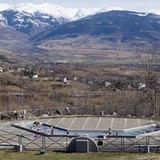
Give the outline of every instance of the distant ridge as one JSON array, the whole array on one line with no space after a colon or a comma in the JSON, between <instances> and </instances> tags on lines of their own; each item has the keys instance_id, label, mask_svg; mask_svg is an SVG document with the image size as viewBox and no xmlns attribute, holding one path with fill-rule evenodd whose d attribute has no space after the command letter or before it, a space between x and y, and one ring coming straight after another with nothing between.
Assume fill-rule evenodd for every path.
<instances>
[{"instance_id":1,"label":"distant ridge","mask_svg":"<svg viewBox=\"0 0 160 160\"><path fill-rule=\"evenodd\" d=\"M103 8L66 8L59 6L47 3L38 5L29 3L25 4L21 4L16 6L12 6L7 4L0 4L0 32L1 36L0 41L0 45L1 49L11 50L19 54L23 53L25 48L25 53L44 53L50 50L56 49L58 43L59 48L72 47L76 48L78 47L82 48L99 49L104 50L109 49L105 46L111 46L108 48L116 50L127 48L129 50L134 49L134 47L141 47L147 44L152 44L160 46L160 15L152 13L129 11L123 10L119 8L109 8L111 9Z\"/></svg>"},{"instance_id":2,"label":"distant ridge","mask_svg":"<svg viewBox=\"0 0 160 160\"><path fill-rule=\"evenodd\" d=\"M72 38L76 38L80 36L89 36L92 38L98 38L103 42L112 42L125 44L136 45L140 45L147 42L150 43L158 43L159 45L160 39L160 16L153 14L147 14L142 12L122 11L111 11L107 12L101 13L91 16L75 21L62 25L56 29L52 28L48 30L33 37L32 36L32 40L37 41L45 41L48 39L52 40Z\"/></svg>"}]
</instances>

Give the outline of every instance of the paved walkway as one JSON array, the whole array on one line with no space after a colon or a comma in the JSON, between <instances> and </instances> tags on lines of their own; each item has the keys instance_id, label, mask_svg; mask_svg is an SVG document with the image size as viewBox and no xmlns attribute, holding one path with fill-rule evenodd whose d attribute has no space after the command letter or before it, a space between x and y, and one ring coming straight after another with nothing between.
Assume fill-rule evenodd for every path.
<instances>
[{"instance_id":1,"label":"paved walkway","mask_svg":"<svg viewBox=\"0 0 160 160\"><path fill-rule=\"evenodd\" d=\"M112 128L112 130L117 130L122 129L120 130L131 128L145 125L153 123L157 123L157 121L144 119L140 119L134 118L136 119L126 118L122 118L104 117L58 117L60 118L55 118L41 119L37 120L43 123L45 123L62 127L70 129L81 129L88 130L86 129L93 130L105 130L109 128ZM10 125L13 124L18 123L21 125L25 126L26 123L32 123L36 120L28 120L24 121L11 121L5 122L1 121L0 124L0 129L17 134L22 134L26 133L26 131L20 130L15 128Z\"/></svg>"}]
</instances>

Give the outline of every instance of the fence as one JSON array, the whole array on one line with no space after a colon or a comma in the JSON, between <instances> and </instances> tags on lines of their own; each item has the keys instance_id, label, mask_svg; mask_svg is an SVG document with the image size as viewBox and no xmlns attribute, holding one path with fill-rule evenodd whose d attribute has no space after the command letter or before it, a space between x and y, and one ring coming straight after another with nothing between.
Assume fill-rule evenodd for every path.
<instances>
[{"instance_id":1,"label":"fence","mask_svg":"<svg viewBox=\"0 0 160 160\"><path fill-rule=\"evenodd\" d=\"M67 106L66 108L62 107L56 107L52 108L43 108L35 109L21 110L17 110L15 115L15 111L1 112L0 113L0 118L1 120L12 119L19 119L33 117L45 117L57 115L57 114L62 115L72 114L73 115L102 115L102 113L105 113L102 107L98 107L96 108L92 107L88 108L84 107L70 107L67 111Z\"/></svg>"},{"instance_id":2,"label":"fence","mask_svg":"<svg viewBox=\"0 0 160 160\"><path fill-rule=\"evenodd\" d=\"M159 152L160 142L160 136L152 136L136 137L137 138L130 136L122 136L116 137L118 136L114 136L112 137L107 137L104 141L103 139L103 144L100 148L99 146L100 151L116 151L131 152L140 151L142 148L145 152L148 146L154 151Z\"/></svg>"},{"instance_id":3,"label":"fence","mask_svg":"<svg viewBox=\"0 0 160 160\"><path fill-rule=\"evenodd\" d=\"M40 150L42 149L47 150L58 151L56 150L66 151L69 144L76 136L66 135L41 135L29 134L17 135L0 129L0 148L2 149L10 147L12 148L16 146L17 145L22 145L24 150ZM141 136L134 138L136 137L131 136L125 137L127 136L108 136L106 137L95 139L96 143L98 144L99 150L104 152L111 151L133 152L143 151L147 152L152 151L156 152L160 152L160 136L147 136L141 137Z\"/></svg>"}]
</instances>

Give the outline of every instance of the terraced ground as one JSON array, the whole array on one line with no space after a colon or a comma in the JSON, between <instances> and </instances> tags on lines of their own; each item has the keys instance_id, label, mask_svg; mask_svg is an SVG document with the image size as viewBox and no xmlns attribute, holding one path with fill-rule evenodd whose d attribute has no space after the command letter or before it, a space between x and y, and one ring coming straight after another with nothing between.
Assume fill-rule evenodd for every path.
<instances>
[{"instance_id":1,"label":"terraced ground","mask_svg":"<svg viewBox=\"0 0 160 160\"><path fill-rule=\"evenodd\" d=\"M117 130L122 129L120 130L146 125L153 123L158 123L158 121L150 119L141 119L137 118L133 119L129 118L123 118L105 117L96 117L92 116L88 117L74 117L70 116L72 117L59 117L43 119L38 119L39 122L58 126L63 127L69 129L74 129L93 130L108 130L108 128L112 128L113 130ZM34 119L29 119L31 120L15 121L1 121L0 125L0 129L5 130L9 132L11 132L15 134L22 134L25 132L23 131L10 126L12 125L11 124L17 123L20 125L24 125L28 123L32 123L36 120Z\"/></svg>"}]
</instances>

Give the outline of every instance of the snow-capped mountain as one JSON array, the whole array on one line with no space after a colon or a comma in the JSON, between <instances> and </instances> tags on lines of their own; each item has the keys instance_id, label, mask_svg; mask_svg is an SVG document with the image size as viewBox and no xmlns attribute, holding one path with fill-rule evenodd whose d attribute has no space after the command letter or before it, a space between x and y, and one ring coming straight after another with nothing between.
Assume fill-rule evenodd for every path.
<instances>
[{"instance_id":1,"label":"snow-capped mountain","mask_svg":"<svg viewBox=\"0 0 160 160\"><path fill-rule=\"evenodd\" d=\"M103 12L115 10L124 10L121 8L116 7L102 8L65 8L58 5L53 4L49 3L34 4L30 3L22 3L18 5L0 4L0 11L3 11L8 9L15 10L21 12L25 12L33 14L37 12L50 15L56 18L62 17L71 21L80 19L81 18L91 15L92 15ZM152 13L160 15L160 10L151 9L147 11L145 12L147 13Z\"/></svg>"},{"instance_id":2,"label":"snow-capped mountain","mask_svg":"<svg viewBox=\"0 0 160 160\"><path fill-rule=\"evenodd\" d=\"M97 13L106 11L106 9L92 8L64 8L60 6L55 5L46 3L37 5L29 3L25 4L24 3L16 6L5 4L0 4L0 25L7 26L7 25L16 30L21 32L26 33L31 36L51 27L57 28L59 26L68 22L76 20L85 17L89 15L92 15Z\"/></svg>"},{"instance_id":3,"label":"snow-capped mountain","mask_svg":"<svg viewBox=\"0 0 160 160\"><path fill-rule=\"evenodd\" d=\"M89 36L93 40L96 36L103 43L107 42L111 42L115 44L133 44L133 42L142 43L146 41L160 43L160 15L156 14L150 14L142 12L125 11L119 8L64 8L60 6L55 5L46 3L37 5L29 3L27 4L20 4L16 6L5 4L0 4L0 34L3 35L0 40L7 44L11 42L10 38L13 38L12 42L11 47L16 46L14 41L14 37L19 37L16 42L17 46L22 46L27 44L31 45L35 42L39 43L44 42L48 43L47 40L55 40L71 38L77 38L85 36ZM23 42L23 45L19 45L19 40ZM152 11L158 13L159 12L156 10ZM6 45L6 46L8 50L8 45ZM79 43L79 40L76 41Z\"/></svg>"},{"instance_id":4,"label":"snow-capped mountain","mask_svg":"<svg viewBox=\"0 0 160 160\"><path fill-rule=\"evenodd\" d=\"M9 9L13 9L14 7L14 6L7 4L0 4L0 11L3 11Z\"/></svg>"},{"instance_id":5,"label":"snow-capped mountain","mask_svg":"<svg viewBox=\"0 0 160 160\"><path fill-rule=\"evenodd\" d=\"M74 41L70 44L74 46L74 43L83 44L79 40L80 36L83 40L83 43L86 44L94 39L96 43L96 41L100 41L102 44L107 42L112 43L117 46L119 45L124 45L133 48L133 46L141 46L146 43L155 44L159 46L160 38L160 16L153 14L147 14L142 12L124 11L108 11L110 12L101 13L91 16L75 21L62 25L56 29L52 28L31 38L35 42L41 43L45 42L47 45L47 40L53 43L56 39L60 40L61 39L65 41L72 39ZM89 37L88 39L85 37Z\"/></svg>"},{"instance_id":6,"label":"snow-capped mountain","mask_svg":"<svg viewBox=\"0 0 160 160\"><path fill-rule=\"evenodd\" d=\"M33 14L37 12L50 15L56 18L63 17L71 21L75 20L91 15L102 12L113 10L123 10L120 8L66 8L56 5L47 3L39 4L36 5L31 3L22 3L18 5L16 5L0 4L0 11L3 11L9 9L15 10L21 12L25 12Z\"/></svg>"},{"instance_id":7,"label":"snow-capped mountain","mask_svg":"<svg viewBox=\"0 0 160 160\"><path fill-rule=\"evenodd\" d=\"M123 10L120 8L66 8L56 5L47 3L39 4L36 5L31 3L22 3L18 5L0 4L0 25L4 25L3 26L7 25L16 30L25 33L32 36L46 29L52 28L56 28L63 24L74 21L78 20L85 17L90 16L101 13L106 12L113 10ZM159 11L154 11L157 12Z\"/></svg>"},{"instance_id":8,"label":"snow-capped mountain","mask_svg":"<svg viewBox=\"0 0 160 160\"><path fill-rule=\"evenodd\" d=\"M65 17L54 17L50 15L43 13L38 12L30 13L22 11L20 12L16 10L9 9L0 12L0 24L4 26L9 26L14 29L21 32L26 33L30 35L33 35L43 30L51 27L55 27L55 28L65 23L69 22L69 20L64 18Z\"/></svg>"}]
</instances>

